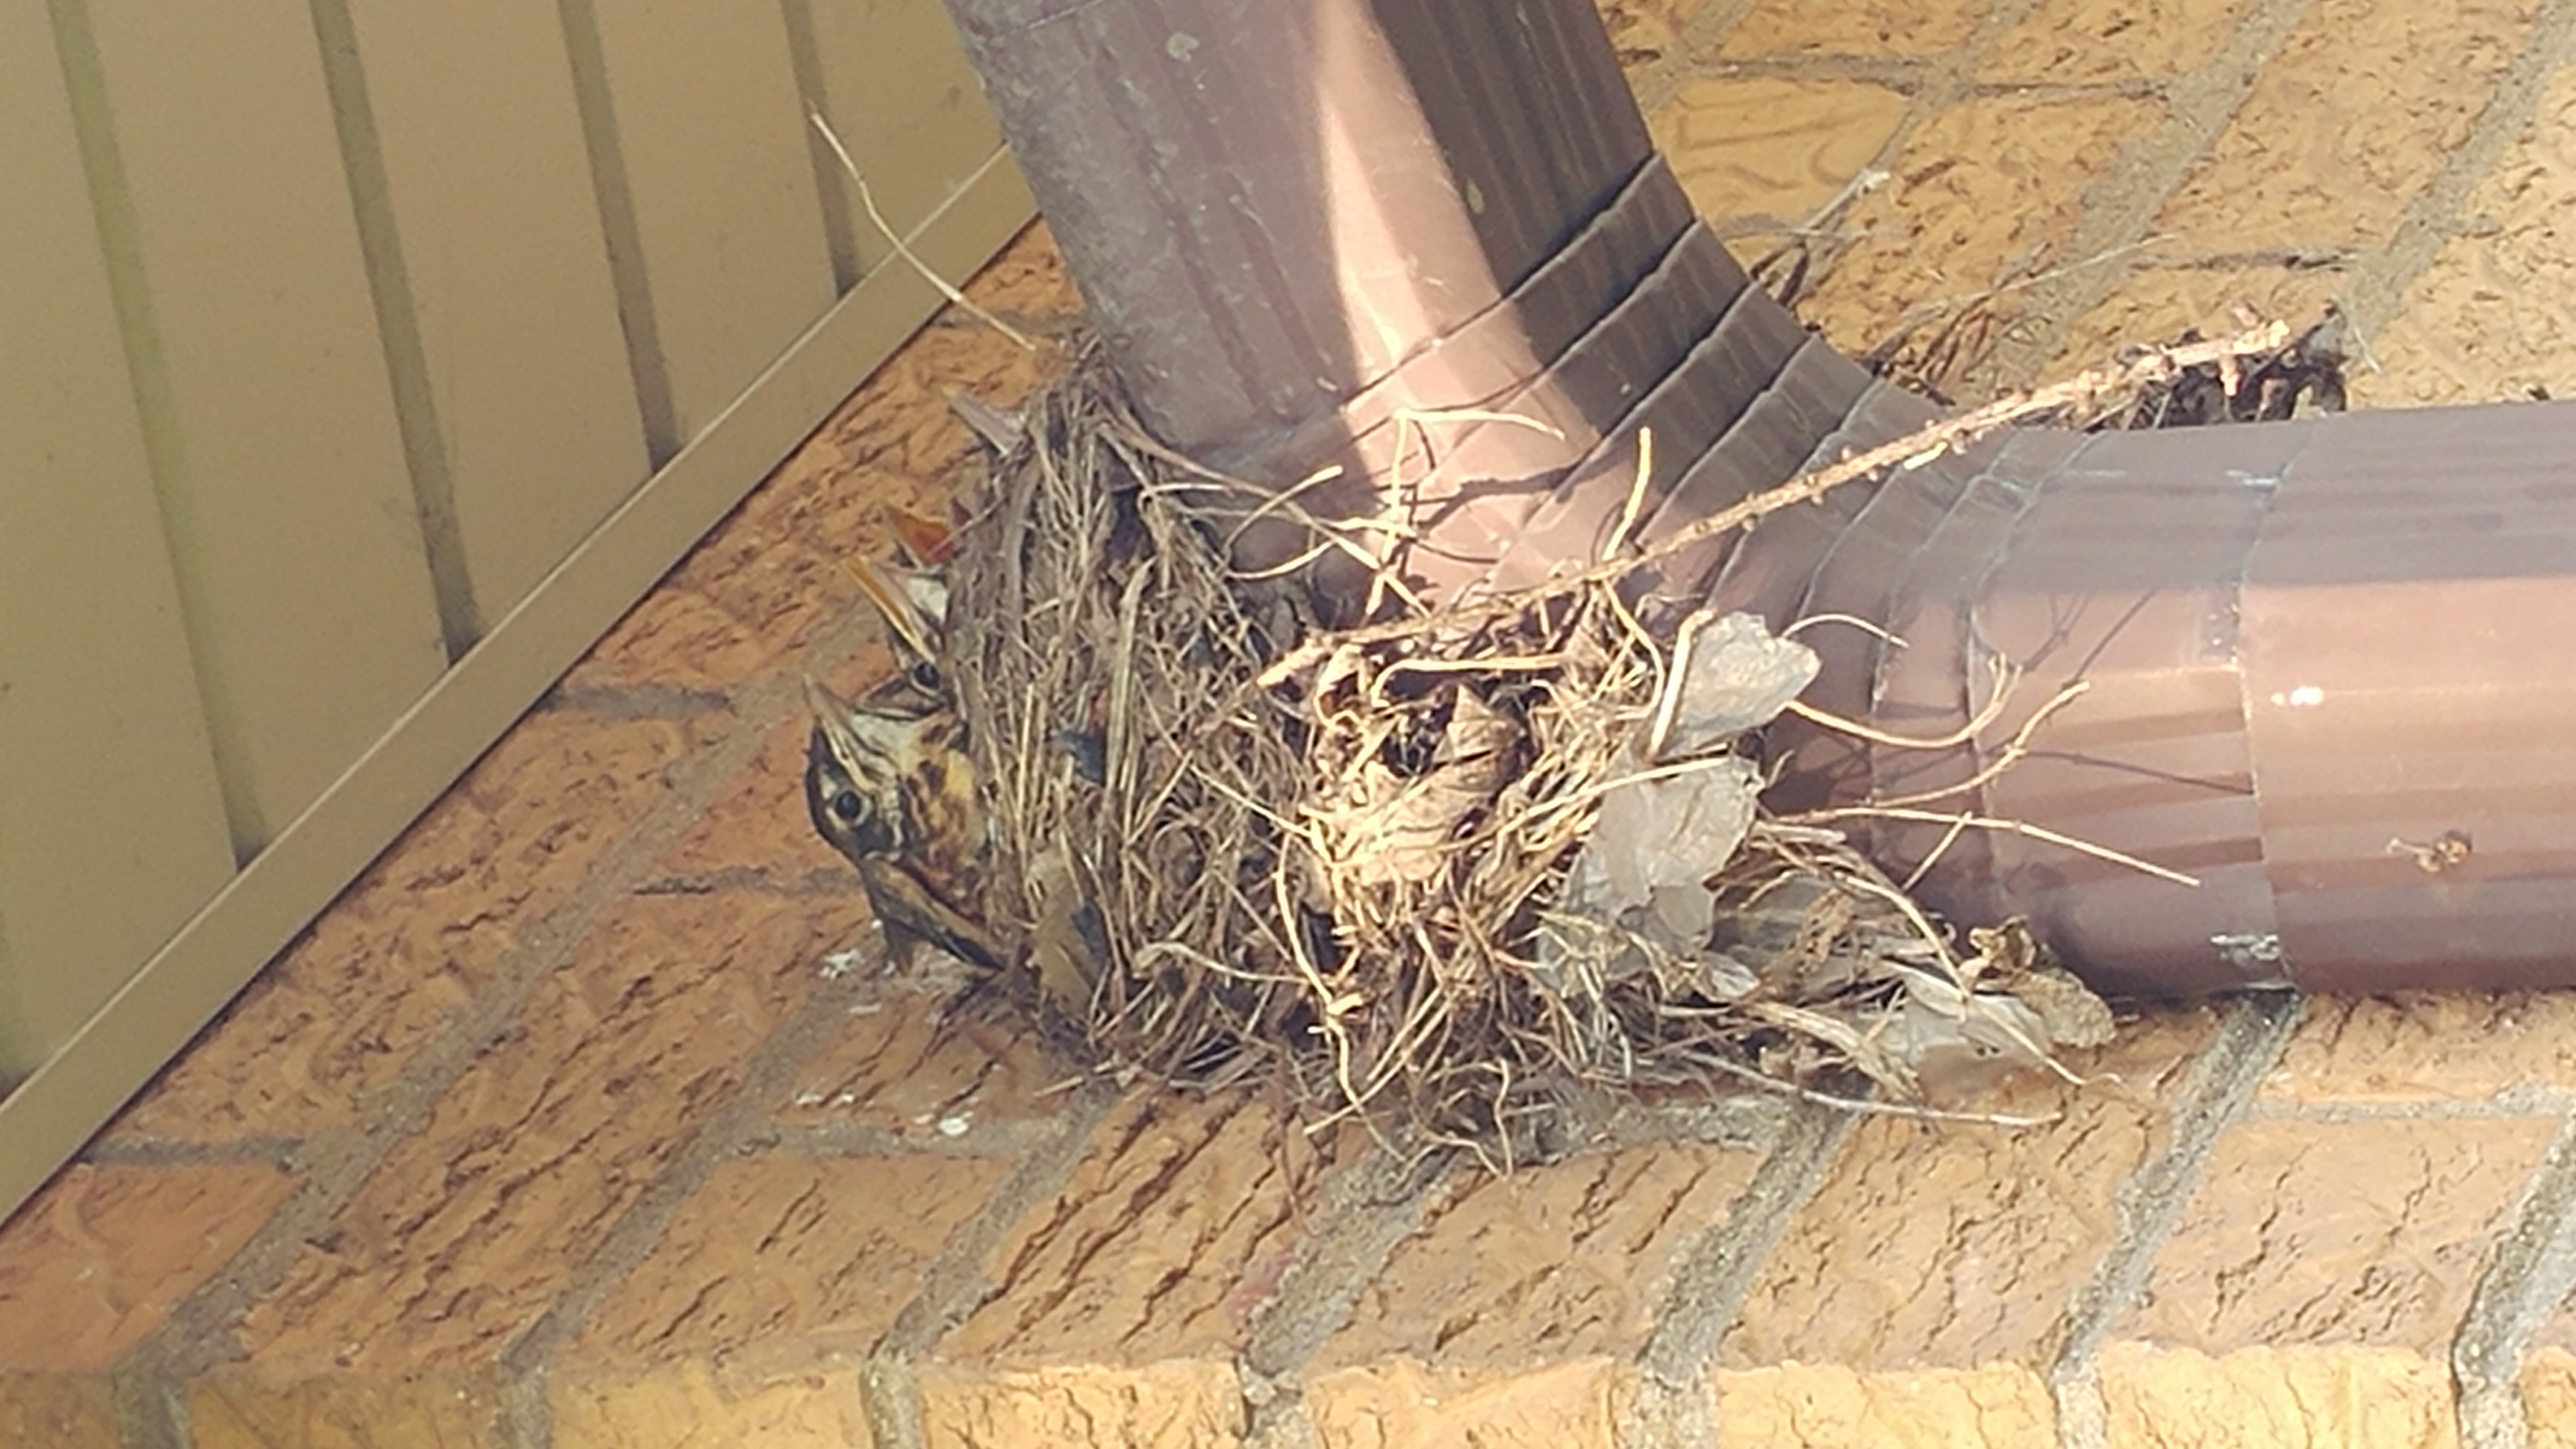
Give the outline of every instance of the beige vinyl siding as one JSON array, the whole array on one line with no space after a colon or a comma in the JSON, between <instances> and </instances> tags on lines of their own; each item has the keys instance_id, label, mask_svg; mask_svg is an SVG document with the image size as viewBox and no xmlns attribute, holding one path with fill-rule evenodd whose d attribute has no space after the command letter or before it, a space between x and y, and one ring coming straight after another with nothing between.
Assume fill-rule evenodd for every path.
<instances>
[{"instance_id":1,"label":"beige vinyl siding","mask_svg":"<svg viewBox=\"0 0 2576 1449\"><path fill-rule=\"evenodd\" d=\"M400 255L391 315L410 318L430 435L413 449L413 469L445 492L450 543L465 561L475 634L530 591L650 473L570 72L569 54L553 7L517 0L355 0L349 11L383 182L382 196L362 198L361 208L380 208Z\"/></svg>"},{"instance_id":2,"label":"beige vinyl siding","mask_svg":"<svg viewBox=\"0 0 2576 1449\"><path fill-rule=\"evenodd\" d=\"M820 106L860 154L888 220L935 269L964 276L1031 214L936 0L563 0L548 6L497 0L264 0L200 8L118 0L27 0L0 13L0 526L0 1214L13 1209L934 307L939 294L874 235L804 119Z\"/></svg>"},{"instance_id":3,"label":"beige vinyl siding","mask_svg":"<svg viewBox=\"0 0 2576 1449\"><path fill-rule=\"evenodd\" d=\"M0 1091L61 1049L130 971L166 939L233 873L233 853L160 515L53 37L36 6L0 8L0 93L23 100L0 108L0 252L13 270L0 291Z\"/></svg>"}]
</instances>

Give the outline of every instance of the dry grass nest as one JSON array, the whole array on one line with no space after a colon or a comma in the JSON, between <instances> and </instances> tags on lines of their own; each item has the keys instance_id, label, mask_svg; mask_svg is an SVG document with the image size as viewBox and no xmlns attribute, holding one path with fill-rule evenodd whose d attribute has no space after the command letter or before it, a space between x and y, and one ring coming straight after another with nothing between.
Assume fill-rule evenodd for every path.
<instances>
[{"instance_id":1,"label":"dry grass nest","mask_svg":"<svg viewBox=\"0 0 2576 1449\"><path fill-rule=\"evenodd\" d=\"M1023 947L1011 984L1091 1064L1122 1076L1204 1084L1266 1073L1287 1087L1313 1131L1353 1117L1416 1141L1461 1143L1504 1163L1568 1143L1577 1116L1631 1089L1687 1084L1757 1087L1880 1110L1919 1111L1928 1079L2002 1061L2062 1072L2058 1050L2107 1036L2109 1011L2007 920L1955 933L1828 828L1763 810L1759 769L1738 752L1746 721L1711 721L1687 698L1699 666L1621 603L1615 557L1538 592L1326 634L1308 624L1291 590L1235 573L1226 546L1250 506L1244 488L1162 448L1132 419L1095 350L1026 408L1018 443L969 489L953 567L947 653L983 779L995 857L990 924ZM1741 619L1695 621L1756 667L1806 652ZM1758 513L1839 482L1811 477L1746 504ZM1699 839L1699 854L1665 849L1677 831Z\"/></svg>"}]
</instances>

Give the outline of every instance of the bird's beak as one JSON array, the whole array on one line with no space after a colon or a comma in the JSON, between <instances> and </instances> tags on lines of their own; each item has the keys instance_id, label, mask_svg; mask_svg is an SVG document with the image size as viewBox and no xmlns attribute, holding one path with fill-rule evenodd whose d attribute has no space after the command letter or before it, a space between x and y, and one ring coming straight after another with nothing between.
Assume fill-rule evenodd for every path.
<instances>
[{"instance_id":1,"label":"bird's beak","mask_svg":"<svg viewBox=\"0 0 2576 1449\"><path fill-rule=\"evenodd\" d=\"M815 723L846 758L853 748L851 720L855 711L853 705L840 697L821 681L809 674L803 680L805 696Z\"/></svg>"},{"instance_id":2,"label":"bird's beak","mask_svg":"<svg viewBox=\"0 0 2576 1449\"><path fill-rule=\"evenodd\" d=\"M902 575L873 561L861 560L854 570L863 590L898 637L901 645L917 659L936 662L940 657L934 633L936 625L920 593L925 590L934 596L944 595L944 588L927 575ZM944 612L944 596L940 601Z\"/></svg>"}]
</instances>

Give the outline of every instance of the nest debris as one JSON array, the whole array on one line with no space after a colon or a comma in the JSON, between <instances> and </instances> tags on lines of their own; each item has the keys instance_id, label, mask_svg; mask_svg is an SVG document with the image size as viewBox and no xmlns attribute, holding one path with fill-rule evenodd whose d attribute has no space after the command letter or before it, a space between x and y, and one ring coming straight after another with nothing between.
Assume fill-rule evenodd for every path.
<instances>
[{"instance_id":1,"label":"nest debris","mask_svg":"<svg viewBox=\"0 0 2576 1449\"><path fill-rule=\"evenodd\" d=\"M2288 420L2301 411L2340 413L2347 406L2345 366L2356 354L2369 361L2363 338L2339 304L2329 301L2314 324L2265 348L2219 356L2147 379L2117 395L2035 420L2087 431L2142 430ZM2133 243L2056 265L2041 246L2007 258L1990 284L1969 293L1928 299L1908 310L1856 359L1871 373L1947 405L1961 386L1992 381L1996 349L2020 319L2028 291L2079 272L2126 263L2149 243ZM1893 179L1889 173L1868 167L1857 174L1802 223L1792 226L1754 225L1734 235L1772 238L1774 243L1747 267L1754 281L1785 307L1802 310L1812 291L1854 250L1877 240L1854 220L1864 198ZM2241 328L2257 326L2253 310L2239 303L2228 309ZM2187 347L2207 339L2191 328L2161 347ZM2159 349L2135 346L2120 356L2125 363Z\"/></svg>"},{"instance_id":2,"label":"nest debris","mask_svg":"<svg viewBox=\"0 0 2576 1449\"><path fill-rule=\"evenodd\" d=\"M1615 588L1634 551L1524 594L1322 634L1291 589L1243 577L1227 561L1247 488L1160 447L1131 416L1095 347L1025 408L1016 444L963 497L945 652L982 775L996 864L988 922L1027 963L1010 981L1057 1036L1104 1073L1205 1084L1265 1074L1285 1084L1313 1131L1349 1118L1512 1162L1576 1141L1584 1102L1658 1085L1744 1084L1876 1110L1920 1111L1928 1090L2017 1064L2068 1074L2056 1052L2107 1038L2110 1012L2011 920L1954 933L1826 825L1769 813L1740 721L1674 725L1701 666L1638 620ZM2090 406L2219 353L2281 342L2281 329L1971 414L1919 452L2053 406ZM1748 500L1748 518L1893 462L1873 456ZM1695 631L1776 661L1806 652L1740 616ZM1698 854L1669 850L1675 818L1690 819Z\"/></svg>"}]
</instances>

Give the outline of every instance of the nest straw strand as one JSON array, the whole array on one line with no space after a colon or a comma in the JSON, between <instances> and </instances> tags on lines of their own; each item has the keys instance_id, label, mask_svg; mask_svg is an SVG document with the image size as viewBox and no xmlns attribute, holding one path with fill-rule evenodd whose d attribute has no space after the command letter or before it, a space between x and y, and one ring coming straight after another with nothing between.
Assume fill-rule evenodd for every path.
<instances>
[{"instance_id":1,"label":"nest straw strand","mask_svg":"<svg viewBox=\"0 0 2576 1449\"><path fill-rule=\"evenodd\" d=\"M1617 580L1645 555L1602 561L1528 593L1318 634L1291 588L1234 574L1222 549L1223 525L1253 507L1251 493L1154 444L1129 412L1096 345L1027 406L1020 440L969 496L951 579L948 668L981 770L996 867L988 924L1021 947L1014 983L1056 1033L1103 1071L1175 1082L1275 1073L1316 1129L1351 1116L1511 1160L1562 1137L1564 1104L1591 1088L1736 1081L1837 1100L1918 1100L1930 1073L1998 1058L2059 1070L2053 1050L2106 1035L2108 1011L2008 921L1956 938L1828 827L1758 815L1709 888L1719 924L1709 940L1678 951L1567 909L1567 876L1611 793L1639 776L1726 767L1729 756L1641 763L1637 748L1676 661L1621 601ZM2020 416L2104 396L2106 380L2088 375L2067 392L2034 394L1762 496L1778 507ZM2280 344L2279 330L2202 350Z\"/></svg>"}]
</instances>

